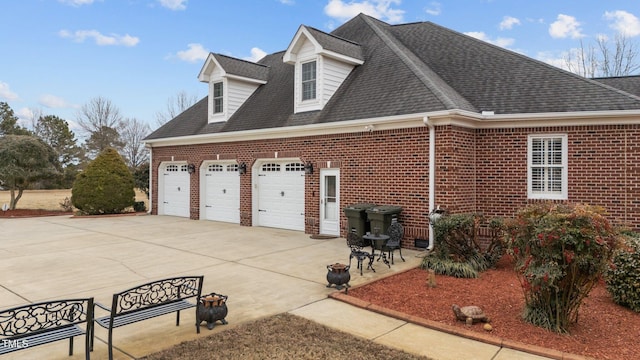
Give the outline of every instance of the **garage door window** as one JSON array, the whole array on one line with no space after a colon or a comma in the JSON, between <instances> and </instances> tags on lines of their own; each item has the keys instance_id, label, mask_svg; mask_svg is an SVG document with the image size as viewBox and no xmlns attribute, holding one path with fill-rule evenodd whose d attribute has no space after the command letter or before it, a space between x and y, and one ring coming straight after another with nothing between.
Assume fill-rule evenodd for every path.
<instances>
[{"instance_id":1,"label":"garage door window","mask_svg":"<svg viewBox=\"0 0 640 360\"><path fill-rule=\"evenodd\" d=\"M290 163L285 165L285 171L304 171L304 164L300 163Z\"/></svg>"},{"instance_id":2,"label":"garage door window","mask_svg":"<svg viewBox=\"0 0 640 360\"><path fill-rule=\"evenodd\" d=\"M212 164L208 166L208 171L211 172L222 172L224 169L222 165L216 164Z\"/></svg>"},{"instance_id":3,"label":"garage door window","mask_svg":"<svg viewBox=\"0 0 640 360\"><path fill-rule=\"evenodd\" d=\"M230 164L229 166L228 164L226 168L227 172L237 172L238 170L238 164Z\"/></svg>"},{"instance_id":4,"label":"garage door window","mask_svg":"<svg viewBox=\"0 0 640 360\"><path fill-rule=\"evenodd\" d=\"M266 164L263 164L262 167L262 171L267 172L280 171L280 164L277 164L270 163Z\"/></svg>"}]
</instances>

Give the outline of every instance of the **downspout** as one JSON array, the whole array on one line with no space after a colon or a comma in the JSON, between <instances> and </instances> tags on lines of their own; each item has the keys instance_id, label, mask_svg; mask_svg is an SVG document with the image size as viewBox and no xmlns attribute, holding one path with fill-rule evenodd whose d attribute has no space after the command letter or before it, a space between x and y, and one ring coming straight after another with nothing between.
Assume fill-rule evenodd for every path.
<instances>
[{"instance_id":1,"label":"downspout","mask_svg":"<svg viewBox=\"0 0 640 360\"><path fill-rule=\"evenodd\" d=\"M435 173L436 169L435 162L435 150L436 146L435 137L435 128L433 124L429 120L428 115L423 118L424 123L429 129L429 214L432 214L435 208ZM429 251L433 250L434 246L434 232L433 227L430 223L429 230L429 241L428 246L425 250Z\"/></svg>"},{"instance_id":2,"label":"downspout","mask_svg":"<svg viewBox=\"0 0 640 360\"><path fill-rule=\"evenodd\" d=\"M153 197L153 180L152 182L153 176L153 158L152 160L153 153L152 148L153 147L148 144L146 144L146 148L147 146L149 150L149 194L148 198L149 202L149 208L147 212L149 215L152 214L152 209L153 205L152 201Z\"/></svg>"}]
</instances>

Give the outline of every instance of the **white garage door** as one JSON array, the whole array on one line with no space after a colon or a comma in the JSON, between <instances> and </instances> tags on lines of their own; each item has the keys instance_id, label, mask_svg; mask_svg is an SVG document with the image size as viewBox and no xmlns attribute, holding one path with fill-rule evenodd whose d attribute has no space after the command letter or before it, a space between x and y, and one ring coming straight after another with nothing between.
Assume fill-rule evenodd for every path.
<instances>
[{"instance_id":1,"label":"white garage door","mask_svg":"<svg viewBox=\"0 0 640 360\"><path fill-rule=\"evenodd\" d=\"M205 179L205 193L204 197L205 215L205 219L210 220L236 223L240 223L240 179L237 164L210 164L206 166L204 173Z\"/></svg>"},{"instance_id":2,"label":"white garage door","mask_svg":"<svg viewBox=\"0 0 640 360\"><path fill-rule=\"evenodd\" d=\"M304 195L305 179L304 164L297 162L269 162L261 165L258 174L258 221L260 226L271 227L304 231L304 213L305 209L304 204Z\"/></svg>"},{"instance_id":3,"label":"white garage door","mask_svg":"<svg viewBox=\"0 0 640 360\"><path fill-rule=\"evenodd\" d=\"M163 172L163 210L162 215L167 215L185 217L190 217L190 178L187 164L167 164Z\"/></svg>"}]
</instances>

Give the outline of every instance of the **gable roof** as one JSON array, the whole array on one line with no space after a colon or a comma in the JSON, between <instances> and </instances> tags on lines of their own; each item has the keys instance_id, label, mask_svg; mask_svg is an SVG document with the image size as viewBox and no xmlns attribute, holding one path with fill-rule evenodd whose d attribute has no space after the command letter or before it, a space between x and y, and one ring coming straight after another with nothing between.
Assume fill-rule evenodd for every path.
<instances>
[{"instance_id":1,"label":"gable roof","mask_svg":"<svg viewBox=\"0 0 640 360\"><path fill-rule=\"evenodd\" d=\"M323 47L344 53L359 50L364 63L355 67L322 110L294 114L294 66L283 62L284 51L268 55L257 63L268 70L267 79L226 123L207 124L206 98L148 136L147 140L206 134L326 123L453 110L461 110L477 113L490 110L496 114L523 114L565 112L630 110L640 110L640 97L613 88L598 81L587 79L533 59L428 22L392 25L361 14L328 34L309 27L304 27Z\"/></svg>"},{"instance_id":2,"label":"gable roof","mask_svg":"<svg viewBox=\"0 0 640 360\"><path fill-rule=\"evenodd\" d=\"M268 80L269 67L259 64L235 58L220 54L210 53L204 64L198 77L201 81L205 81L214 66L219 66L226 76L232 76L257 81L262 83Z\"/></svg>"}]
</instances>

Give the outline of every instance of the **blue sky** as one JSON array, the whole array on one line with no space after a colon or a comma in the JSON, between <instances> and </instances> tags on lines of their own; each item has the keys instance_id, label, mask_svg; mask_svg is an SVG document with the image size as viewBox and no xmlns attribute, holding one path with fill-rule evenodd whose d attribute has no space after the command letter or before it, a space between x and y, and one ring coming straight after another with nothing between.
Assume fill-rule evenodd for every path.
<instances>
[{"instance_id":1,"label":"blue sky","mask_svg":"<svg viewBox=\"0 0 640 360\"><path fill-rule=\"evenodd\" d=\"M95 97L104 97L118 107L122 116L148 122L152 128L157 127L155 113L165 111L168 99L182 92L202 98L207 95L207 85L196 80L207 53L212 52L255 61L265 54L285 50L301 23L328 32L361 12L392 24L423 21L429 21L555 65L562 65L563 54L583 43L588 44L603 35L612 39L617 32L623 32L635 43L640 42L640 2L627 0L536 0L237 0L3 0L0 28L0 101L6 101L25 124L35 111L47 115L56 115L68 121L73 129L78 109Z\"/></svg>"}]
</instances>

